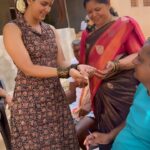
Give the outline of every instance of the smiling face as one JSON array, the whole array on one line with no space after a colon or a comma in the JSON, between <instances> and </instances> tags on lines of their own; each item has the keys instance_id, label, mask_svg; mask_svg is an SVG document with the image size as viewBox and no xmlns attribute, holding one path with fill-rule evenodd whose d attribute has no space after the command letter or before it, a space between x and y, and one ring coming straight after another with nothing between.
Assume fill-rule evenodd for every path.
<instances>
[{"instance_id":1,"label":"smiling face","mask_svg":"<svg viewBox=\"0 0 150 150\"><path fill-rule=\"evenodd\" d=\"M144 46L139 53L137 57L133 60L133 64L135 65L135 74L134 74L137 79L144 84L147 85L147 83L150 83L150 45L146 45L148 46Z\"/></svg>"},{"instance_id":2,"label":"smiling face","mask_svg":"<svg viewBox=\"0 0 150 150\"><path fill-rule=\"evenodd\" d=\"M110 5L108 4L100 3L95 0L91 0L87 2L85 6L87 12L89 17L94 23L97 27L101 27L103 25L109 20L111 15L110 12Z\"/></svg>"},{"instance_id":3,"label":"smiling face","mask_svg":"<svg viewBox=\"0 0 150 150\"><path fill-rule=\"evenodd\" d=\"M52 5L54 1L55 0L28 0L28 9L29 9L31 14L35 19L40 21L45 19L46 15L50 12Z\"/></svg>"}]
</instances>

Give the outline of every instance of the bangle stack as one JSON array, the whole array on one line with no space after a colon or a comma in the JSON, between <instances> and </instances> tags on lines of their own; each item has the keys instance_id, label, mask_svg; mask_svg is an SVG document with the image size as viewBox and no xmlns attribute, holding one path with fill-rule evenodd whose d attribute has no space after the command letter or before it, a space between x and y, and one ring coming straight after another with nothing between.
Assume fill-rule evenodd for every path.
<instances>
[{"instance_id":1,"label":"bangle stack","mask_svg":"<svg viewBox=\"0 0 150 150\"><path fill-rule=\"evenodd\" d=\"M120 63L118 59L117 61L113 61L114 65L113 70L113 72L118 72L120 69Z\"/></svg>"},{"instance_id":2,"label":"bangle stack","mask_svg":"<svg viewBox=\"0 0 150 150\"><path fill-rule=\"evenodd\" d=\"M70 67L65 67L67 68L62 67L58 67L57 69L57 73L59 78L68 78L69 76Z\"/></svg>"},{"instance_id":3,"label":"bangle stack","mask_svg":"<svg viewBox=\"0 0 150 150\"><path fill-rule=\"evenodd\" d=\"M71 66L67 67L58 67L57 69L57 73L59 78L66 78L70 77L69 73L70 69L75 68L73 69L77 69L78 64L72 64Z\"/></svg>"}]
</instances>

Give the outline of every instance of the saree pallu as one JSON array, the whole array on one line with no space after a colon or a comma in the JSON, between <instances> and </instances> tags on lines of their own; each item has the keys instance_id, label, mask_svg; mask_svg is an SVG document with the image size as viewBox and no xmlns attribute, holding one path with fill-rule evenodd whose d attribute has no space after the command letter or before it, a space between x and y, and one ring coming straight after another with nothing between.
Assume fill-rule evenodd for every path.
<instances>
[{"instance_id":1,"label":"saree pallu","mask_svg":"<svg viewBox=\"0 0 150 150\"><path fill-rule=\"evenodd\" d=\"M111 22L91 34L84 32L82 37L81 44L81 52L80 63L85 63L94 67L100 70L105 69L107 62L118 59L118 55L129 55L138 52L142 46L144 42L144 37L138 25L132 18L128 17L124 17L112 22ZM127 115L129 111L129 107L131 106L133 98L138 82L134 77L133 72L135 71L132 69L130 70L125 70L118 73L104 80L98 79L100 78L93 77L90 82L90 86L92 101L93 110L95 115L97 130L98 131L103 133L107 133L121 124L125 120ZM100 145L101 150L111 150L111 144L106 145Z\"/></svg>"}]
</instances>

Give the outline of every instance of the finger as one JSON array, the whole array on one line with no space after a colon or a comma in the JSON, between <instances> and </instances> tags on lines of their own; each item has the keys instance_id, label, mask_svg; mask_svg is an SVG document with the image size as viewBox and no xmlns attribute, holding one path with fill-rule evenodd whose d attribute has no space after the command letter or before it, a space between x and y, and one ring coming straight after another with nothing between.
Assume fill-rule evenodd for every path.
<instances>
[{"instance_id":1,"label":"finger","mask_svg":"<svg viewBox=\"0 0 150 150\"><path fill-rule=\"evenodd\" d=\"M86 149L89 150L90 150L90 149L89 145L86 145Z\"/></svg>"},{"instance_id":2,"label":"finger","mask_svg":"<svg viewBox=\"0 0 150 150\"><path fill-rule=\"evenodd\" d=\"M103 75L98 73L94 73L95 76L102 79L105 78L106 75Z\"/></svg>"},{"instance_id":3,"label":"finger","mask_svg":"<svg viewBox=\"0 0 150 150\"><path fill-rule=\"evenodd\" d=\"M102 75L105 75L107 71L105 70L98 70L94 73L98 73Z\"/></svg>"},{"instance_id":4,"label":"finger","mask_svg":"<svg viewBox=\"0 0 150 150\"><path fill-rule=\"evenodd\" d=\"M110 61L109 61L106 66L106 68L110 68L108 67L112 66L112 62Z\"/></svg>"}]
</instances>

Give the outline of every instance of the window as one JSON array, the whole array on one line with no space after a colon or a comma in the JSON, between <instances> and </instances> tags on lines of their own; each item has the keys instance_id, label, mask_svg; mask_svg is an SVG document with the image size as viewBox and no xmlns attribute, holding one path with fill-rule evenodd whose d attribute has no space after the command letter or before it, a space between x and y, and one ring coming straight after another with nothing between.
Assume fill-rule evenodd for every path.
<instances>
[{"instance_id":1,"label":"window","mask_svg":"<svg viewBox=\"0 0 150 150\"><path fill-rule=\"evenodd\" d=\"M150 0L143 0L143 5L146 6L150 6Z\"/></svg>"},{"instance_id":2,"label":"window","mask_svg":"<svg viewBox=\"0 0 150 150\"><path fill-rule=\"evenodd\" d=\"M138 5L138 0L131 0L131 7L137 7Z\"/></svg>"}]
</instances>

